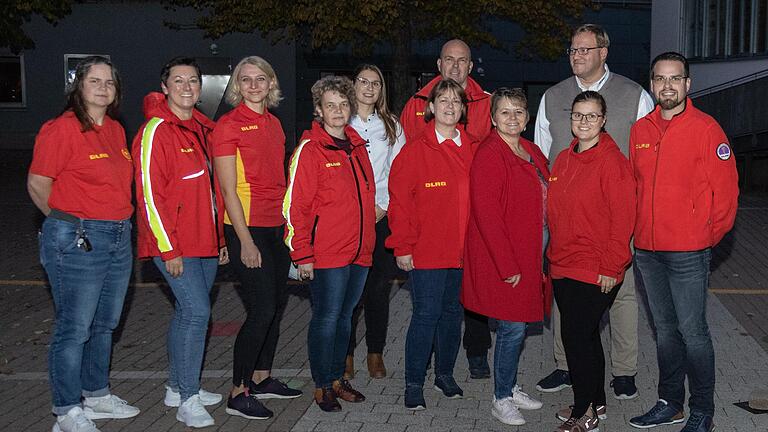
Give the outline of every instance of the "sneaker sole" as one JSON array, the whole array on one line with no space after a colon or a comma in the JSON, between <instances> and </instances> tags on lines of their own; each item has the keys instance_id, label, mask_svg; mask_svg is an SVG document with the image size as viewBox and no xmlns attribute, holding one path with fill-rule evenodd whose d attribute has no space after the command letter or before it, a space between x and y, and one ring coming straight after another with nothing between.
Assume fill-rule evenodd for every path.
<instances>
[{"instance_id":1,"label":"sneaker sole","mask_svg":"<svg viewBox=\"0 0 768 432\"><path fill-rule=\"evenodd\" d=\"M556 414L556 418L559 420L564 422L568 420L569 419L560 415L561 414ZM608 418L607 414L601 414L603 415L598 415L598 419L601 420L607 420Z\"/></svg>"},{"instance_id":2,"label":"sneaker sole","mask_svg":"<svg viewBox=\"0 0 768 432\"><path fill-rule=\"evenodd\" d=\"M86 409L82 409L86 417L91 420L110 419L126 419L134 417L138 415L141 411L131 414L123 414L101 413Z\"/></svg>"},{"instance_id":3,"label":"sneaker sole","mask_svg":"<svg viewBox=\"0 0 768 432\"><path fill-rule=\"evenodd\" d=\"M298 398L302 396L302 394L294 395L282 395L271 393L265 393L261 394L251 393L256 399L293 399Z\"/></svg>"},{"instance_id":4,"label":"sneaker sole","mask_svg":"<svg viewBox=\"0 0 768 432\"><path fill-rule=\"evenodd\" d=\"M187 427L194 428L203 428L207 427L214 426L215 422L215 421L211 420L210 423L206 422L202 424L190 424L185 422L177 412L176 418L178 421L184 423Z\"/></svg>"},{"instance_id":5,"label":"sneaker sole","mask_svg":"<svg viewBox=\"0 0 768 432\"><path fill-rule=\"evenodd\" d=\"M269 419L273 416L253 416L245 414L235 409L232 409L228 407L225 410L226 413L233 416L237 416L242 417L247 419L260 420L264 420Z\"/></svg>"},{"instance_id":6,"label":"sneaker sole","mask_svg":"<svg viewBox=\"0 0 768 432\"><path fill-rule=\"evenodd\" d=\"M528 406L519 405L515 403L515 405L518 409L523 410L537 410L542 408L543 407L543 403L537 406L526 405Z\"/></svg>"},{"instance_id":7,"label":"sneaker sole","mask_svg":"<svg viewBox=\"0 0 768 432\"><path fill-rule=\"evenodd\" d=\"M630 395L622 394L618 395L614 394L614 398L618 400L630 400L638 397L640 393L636 392L634 394Z\"/></svg>"},{"instance_id":8,"label":"sneaker sole","mask_svg":"<svg viewBox=\"0 0 768 432\"><path fill-rule=\"evenodd\" d=\"M682 423L687 419L683 418L682 419L676 420L672 420L668 422L660 423L649 425L638 425L631 422L632 421L628 422L630 426L640 429L649 429L654 427L666 425L670 425Z\"/></svg>"},{"instance_id":9,"label":"sneaker sole","mask_svg":"<svg viewBox=\"0 0 768 432\"><path fill-rule=\"evenodd\" d=\"M178 408L180 405L180 400L176 399L177 400L170 400L166 398L165 398L163 402L166 407L174 408ZM201 403L205 406L211 406L219 404L223 399L223 397L221 397L216 401L203 401L201 398Z\"/></svg>"},{"instance_id":10,"label":"sneaker sole","mask_svg":"<svg viewBox=\"0 0 768 432\"><path fill-rule=\"evenodd\" d=\"M426 410L426 407L422 405L418 405L414 407L410 407L406 406L405 408L410 411L419 411Z\"/></svg>"},{"instance_id":11,"label":"sneaker sole","mask_svg":"<svg viewBox=\"0 0 768 432\"><path fill-rule=\"evenodd\" d=\"M541 385L536 385L536 389L541 392L548 393L553 393L558 392L566 388L570 388L573 386L570 384L562 384L559 386L550 388L546 388L539 386Z\"/></svg>"},{"instance_id":12,"label":"sneaker sole","mask_svg":"<svg viewBox=\"0 0 768 432\"><path fill-rule=\"evenodd\" d=\"M433 387L435 391L440 392L444 396L449 399L459 399L463 398L463 395L459 394L457 394L450 396L445 395L445 394L442 389L441 389L436 385Z\"/></svg>"},{"instance_id":13,"label":"sneaker sole","mask_svg":"<svg viewBox=\"0 0 768 432\"><path fill-rule=\"evenodd\" d=\"M526 423L525 419L521 419L521 421L510 421L502 418L496 411L492 409L492 416L504 424L509 425L517 426L526 424Z\"/></svg>"}]
</instances>

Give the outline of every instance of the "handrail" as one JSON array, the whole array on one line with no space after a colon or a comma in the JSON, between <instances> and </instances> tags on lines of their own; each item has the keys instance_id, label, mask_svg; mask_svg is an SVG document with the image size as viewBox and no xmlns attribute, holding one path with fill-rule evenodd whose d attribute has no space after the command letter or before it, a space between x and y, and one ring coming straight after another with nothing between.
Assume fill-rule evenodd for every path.
<instances>
[{"instance_id":1,"label":"handrail","mask_svg":"<svg viewBox=\"0 0 768 432\"><path fill-rule=\"evenodd\" d=\"M703 89L689 94L688 96L694 99L698 97L704 96L724 90L768 76L768 69L763 70L738 78Z\"/></svg>"}]
</instances>

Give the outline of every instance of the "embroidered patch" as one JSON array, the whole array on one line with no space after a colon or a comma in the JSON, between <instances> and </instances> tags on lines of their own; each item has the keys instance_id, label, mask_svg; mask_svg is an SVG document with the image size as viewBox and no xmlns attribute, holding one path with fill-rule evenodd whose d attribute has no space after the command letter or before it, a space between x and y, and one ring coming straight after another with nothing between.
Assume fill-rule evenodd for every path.
<instances>
[{"instance_id":1,"label":"embroidered patch","mask_svg":"<svg viewBox=\"0 0 768 432\"><path fill-rule=\"evenodd\" d=\"M716 153L718 158L724 161L730 159L732 153L730 148L728 144L726 143L722 143L718 145L716 149Z\"/></svg>"},{"instance_id":2,"label":"embroidered patch","mask_svg":"<svg viewBox=\"0 0 768 432\"><path fill-rule=\"evenodd\" d=\"M131 161L132 159L131 155L130 154L127 149L124 148L120 150L122 154L127 160Z\"/></svg>"}]
</instances>

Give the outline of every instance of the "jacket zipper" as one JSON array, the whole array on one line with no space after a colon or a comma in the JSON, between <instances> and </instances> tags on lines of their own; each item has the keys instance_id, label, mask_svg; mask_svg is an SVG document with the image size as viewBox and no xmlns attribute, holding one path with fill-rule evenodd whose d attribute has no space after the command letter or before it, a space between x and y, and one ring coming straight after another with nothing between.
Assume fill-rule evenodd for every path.
<instances>
[{"instance_id":1,"label":"jacket zipper","mask_svg":"<svg viewBox=\"0 0 768 432\"><path fill-rule=\"evenodd\" d=\"M651 247L654 252L656 250L655 243L655 197L657 177L658 168L660 156L660 144L671 124L668 124L666 129L662 132L655 123L651 122L661 134L658 140L654 146L655 162L652 185L651 219Z\"/></svg>"},{"instance_id":2,"label":"jacket zipper","mask_svg":"<svg viewBox=\"0 0 768 432\"><path fill-rule=\"evenodd\" d=\"M310 245L314 245L316 235L316 231L319 221L319 215L316 215L314 221L312 230L311 235Z\"/></svg>"},{"instance_id":3,"label":"jacket zipper","mask_svg":"<svg viewBox=\"0 0 768 432\"><path fill-rule=\"evenodd\" d=\"M350 152L347 156L351 167L356 186L357 196L358 200L359 220L359 234L357 250L351 262L354 263L358 257L360 253L362 245L364 224L363 226L363 216L362 197L360 189L360 184L356 169L352 160L352 155ZM368 186L368 182L366 178L366 187ZM363 174L364 178L365 176L364 172ZM358 162L359 165L359 159Z\"/></svg>"}]
</instances>

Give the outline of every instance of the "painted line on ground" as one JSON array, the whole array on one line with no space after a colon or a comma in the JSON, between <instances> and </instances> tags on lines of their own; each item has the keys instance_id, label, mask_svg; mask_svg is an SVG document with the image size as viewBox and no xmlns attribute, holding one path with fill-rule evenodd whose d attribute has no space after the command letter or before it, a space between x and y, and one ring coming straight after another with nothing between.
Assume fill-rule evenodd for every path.
<instances>
[{"instance_id":1,"label":"painted line on ground","mask_svg":"<svg viewBox=\"0 0 768 432\"><path fill-rule=\"evenodd\" d=\"M149 379L166 380L168 376L166 370L150 371L145 370L141 371L112 371L109 378L124 380L145 380ZM48 380L48 372L20 372L12 374L0 374L0 381L31 381ZM289 379L294 378L311 378L311 374L310 370L305 368L297 369L285 368L287 369L272 369L272 376ZM224 378L231 377L232 369L226 369L224 370L205 370L201 373L203 378Z\"/></svg>"}]
</instances>

